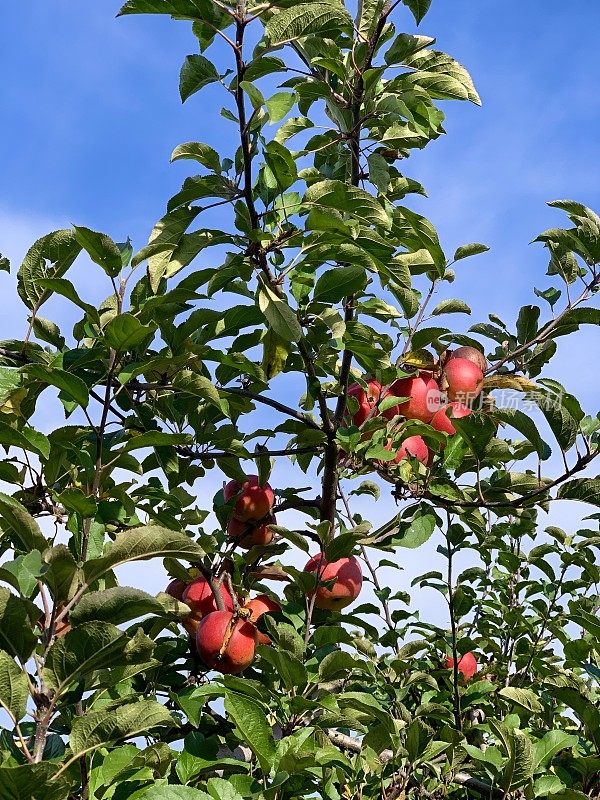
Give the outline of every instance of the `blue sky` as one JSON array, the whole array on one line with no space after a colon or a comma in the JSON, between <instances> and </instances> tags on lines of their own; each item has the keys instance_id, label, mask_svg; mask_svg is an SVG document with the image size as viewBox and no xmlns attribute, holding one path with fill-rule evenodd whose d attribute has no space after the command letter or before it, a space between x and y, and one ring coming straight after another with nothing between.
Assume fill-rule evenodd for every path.
<instances>
[{"instance_id":1,"label":"blue sky","mask_svg":"<svg viewBox=\"0 0 600 800\"><path fill-rule=\"evenodd\" d=\"M183 58L196 49L188 24L157 17L114 18L119 2L84 3L77 0L54 0L50 3L1 4L0 25L3 32L0 67L4 74L0 158L0 250L17 264L31 241L49 230L74 223L105 231L118 241L129 236L142 247L155 220L163 214L166 200L192 170L190 163L168 164L171 151L180 142L196 139L221 146L234 135L230 125L218 116L219 90L211 88L182 105L178 95L178 73ZM447 135L410 159L405 172L424 184L430 196L411 205L434 220L447 253L464 242L481 241L493 247L491 253L460 264L451 296L461 296L473 306L477 320L491 310L512 321L520 305L532 301L532 285L546 289L546 255L541 246L528 244L542 229L564 224L560 213L545 206L547 200L572 197L598 209L600 205L597 135L600 119L597 54L591 45L600 31L600 4L586 0L530 0L526 3L513 0L436 0L418 31L438 38L437 46L468 66L483 100L483 109L462 103L445 103ZM599 379L590 368L590 354L600 352L600 332L587 329L575 346L562 344L555 372L573 390L581 394L589 411L596 414ZM0 338L24 334L26 313L8 295L11 278L1 274ZM93 296L102 296L94 273L85 274L85 266L77 266L79 285ZM374 516L382 518L394 512L390 502L382 503ZM406 32L417 30L408 11L403 19ZM573 517L573 510L558 515Z\"/></svg>"}]
</instances>

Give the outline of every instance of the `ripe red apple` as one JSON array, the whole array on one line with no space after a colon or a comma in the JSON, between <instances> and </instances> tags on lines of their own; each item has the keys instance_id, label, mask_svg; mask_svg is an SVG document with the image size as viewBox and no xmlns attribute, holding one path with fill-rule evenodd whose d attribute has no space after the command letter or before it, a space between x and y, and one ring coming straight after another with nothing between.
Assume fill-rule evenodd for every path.
<instances>
[{"instance_id":1,"label":"ripe red apple","mask_svg":"<svg viewBox=\"0 0 600 800\"><path fill-rule=\"evenodd\" d=\"M474 676L478 670L477 662L473 653L468 652L459 658L457 668L459 673L463 675L465 680L468 680ZM453 669L454 665L454 660L450 655L444 659L444 665L449 669Z\"/></svg>"},{"instance_id":2,"label":"ripe red apple","mask_svg":"<svg viewBox=\"0 0 600 800\"><path fill-rule=\"evenodd\" d=\"M260 520L267 516L273 507L275 498L271 486L267 483L261 486L257 475L247 475L243 485L233 479L226 485L224 491L224 498L226 503L237 496L232 516L241 521Z\"/></svg>"},{"instance_id":3,"label":"ripe red apple","mask_svg":"<svg viewBox=\"0 0 600 800\"><path fill-rule=\"evenodd\" d=\"M182 580L178 579L173 579L169 584L165 590L165 592L177 600L182 601L184 593L188 585Z\"/></svg>"},{"instance_id":4,"label":"ripe red apple","mask_svg":"<svg viewBox=\"0 0 600 800\"><path fill-rule=\"evenodd\" d=\"M278 603L266 595L260 595L244 603L244 608L248 609L252 612L249 621L255 625L259 619L263 614L275 611L280 611L281 607ZM260 631L257 631L259 644L270 645L271 641L269 637Z\"/></svg>"},{"instance_id":5,"label":"ripe red apple","mask_svg":"<svg viewBox=\"0 0 600 800\"><path fill-rule=\"evenodd\" d=\"M456 434L456 430L452 424L450 417L448 415L448 411L456 418L461 418L469 415L473 412L468 407L459 402L450 402L449 404L441 407L439 411L435 414L431 421L432 427L437 430L452 435Z\"/></svg>"},{"instance_id":6,"label":"ripe red apple","mask_svg":"<svg viewBox=\"0 0 600 800\"><path fill-rule=\"evenodd\" d=\"M394 382L390 387L390 393L396 396L410 398L398 405L383 412L384 416L389 419L398 414L403 416L407 419L415 419L425 422L430 422L433 416L440 407L440 391L437 382L432 378L430 373L423 372L419 375L400 379Z\"/></svg>"},{"instance_id":7,"label":"ripe red apple","mask_svg":"<svg viewBox=\"0 0 600 800\"><path fill-rule=\"evenodd\" d=\"M482 391L483 385L483 373L479 366L469 359L463 358L452 358L447 363L445 367L444 372L448 385L448 397L452 400L458 400L465 402L476 399Z\"/></svg>"},{"instance_id":8,"label":"ripe red apple","mask_svg":"<svg viewBox=\"0 0 600 800\"><path fill-rule=\"evenodd\" d=\"M196 616L203 617L217 610L216 602L211 588L208 582L204 577L200 577L187 586L182 598L183 602L190 606L192 613ZM223 582L220 587L225 607L229 612L234 610L233 600L227 587Z\"/></svg>"},{"instance_id":9,"label":"ripe red apple","mask_svg":"<svg viewBox=\"0 0 600 800\"><path fill-rule=\"evenodd\" d=\"M254 659L257 642L257 630L255 626L246 620L237 617L230 611L215 611L202 618L196 633L196 645L198 653L203 662L209 667L225 674L236 674L241 672L249 666Z\"/></svg>"},{"instance_id":10,"label":"ripe red apple","mask_svg":"<svg viewBox=\"0 0 600 800\"><path fill-rule=\"evenodd\" d=\"M430 455L428 446L422 437L417 435L413 435L408 437L402 441L401 446L396 455L396 461L397 463L411 456L415 458L420 462L426 465L428 464Z\"/></svg>"},{"instance_id":11,"label":"ripe red apple","mask_svg":"<svg viewBox=\"0 0 600 800\"><path fill-rule=\"evenodd\" d=\"M309 560L303 571L314 573L320 573L320 581L328 581L335 580L330 589L325 586L317 586L315 593L315 606L320 609L331 610L339 610L345 608L357 598L362 588L362 572L359 561L353 556L329 563L319 554Z\"/></svg>"},{"instance_id":12,"label":"ripe red apple","mask_svg":"<svg viewBox=\"0 0 600 800\"><path fill-rule=\"evenodd\" d=\"M229 539L236 541L239 547L245 549L249 549L255 545L264 546L269 544L273 538L273 532L269 526L271 524L275 524L275 518L273 517L268 524L251 525L250 523L231 518L228 523L227 532Z\"/></svg>"},{"instance_id":13,"label":"ripe red apple","mask_svg":"<svg viewBox=\"0 0 600 800\"><path fill-rule=\"evenodd\" d=\"M466 359L471 361L479 367L484 373L488 366L487 361L483 353L475 347L467 346L461 346L449 354L448 359Z\"/></svg>"},{"instance_id":14,"label":"ripe red apple","mask_svg":"<svg viewBox=\"0 0 600 800\"><path fill-rule=\"evenodd\" d=\"M367 390L357 383L353 384L348 388L347 395L356 399L359 406L358 410L353 415L352 420L355 426L359 427L366 421L369 416L375 416L377 413L376 407L381 395L381 384L374 380L367 382ZM375 410L372 415L373 408Z\"/></svg>"}]
</instances>

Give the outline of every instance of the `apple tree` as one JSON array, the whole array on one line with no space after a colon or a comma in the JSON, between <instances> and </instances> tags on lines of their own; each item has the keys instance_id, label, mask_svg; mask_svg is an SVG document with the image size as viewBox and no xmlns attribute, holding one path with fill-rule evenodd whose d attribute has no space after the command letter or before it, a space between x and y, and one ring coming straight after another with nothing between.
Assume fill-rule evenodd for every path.
<instances>
[{"instance_id":1,"label":"apple tree","mask_svg":"<svg viewBox=\"0 0 600 800\"><path fill-rule=\"evenodd\" d=\"M178 145L172 159L192 161L193 169L140 250L83 226L52 232L33 244L17 271L18 294L27 311L26 333L0 343L0 548L0 701L2 712L0 798L46 800L233 800L470 798L581 800L600 796L599 512L568 531L541 522L556 499L600 505L600 480L592 476L600 424L558 380L552 365L558 341L600 321L593 299L600 283L600 220L577 201L552 201L551 228L536 238L550 257L545 288L508 323L493 315L459 334L452 320L471 309L451 292L456 269L488 248L473 242L447 255L430 220L411 209L411 196L425 193L404 162L445 132L440 100L481 101L466 69L428 36L403 34L402 27L425 17L430 0L278 0L127 0L121 15L160 14L188 21L199 46L182 64L181 100L196 103L206 85L220 92L235 146L222 152L199 140ZM166 591L155 596L119 582L121 566L138 560L163 573ZM400 572L404 553L434 542L444 566L405 583ZM68 276L77 258L102 272L108 296L98 306ZM43 314L52 294L75 306L80 320L68 332ZM48 432L36 428L35 409L53 395L62 403L65 420ZM382 491L397 504L392 519L377 527L368 519ZM442 627L421 619L424 592L447 611ZM204 104L200 136L220 110ZM214 497L204 489L211 471L222 487Z\"/></svg>"}]
</instances>

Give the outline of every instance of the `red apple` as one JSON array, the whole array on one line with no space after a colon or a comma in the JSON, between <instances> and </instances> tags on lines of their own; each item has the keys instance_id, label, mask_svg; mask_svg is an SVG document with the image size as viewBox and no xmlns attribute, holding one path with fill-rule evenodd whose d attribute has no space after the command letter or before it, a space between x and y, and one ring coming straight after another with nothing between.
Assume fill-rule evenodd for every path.
<instances>
[{"instance_id":1,"label":"red apple","mask_svg":"<svg viewBox=\"0 0 600 800\"><path fill-rule=\"evenodd\" d=\"M281 607L278 603L266 595L260 595L244 603L244 608L251 610L251 615L249 619L251 623L256 624L258 620L263 614L275 611L280 611ZM271 641L269 637L260 631L257 631L259 644L270 645Z\"/></svg>"},{"instance_id":2,"label":"red apple","mask_svg":"<svg viewBox=\"0 0 600 800\"><path fill-rule=\"evenodd\" d=\"M459 400L463 402L468 402L477 398L481 392L483 387L483 373L479 366L469 359L463 358L452 358L447 363L445 367L444 372L448 385L448 397L452 400Z\"/></svg>"},{"instance_id":3,"label":"red apple","mask_svg":"<svg viewBox=\"0 0 600 800\"><path fill-rule=\"evenodd\" d=\"M215 611L202 618L196 633L196 645L198 653L203 662L209 667L225 674L236 674L241 672L249 666L254 659L257 640L257 630L255 626L246 620L237 617L229 611Z\"/></svg>"},{"instance_id":4,"label":"red apple","mask_svg":"<svg viewBox=\"0 0 600 800\"><path fill-rule=\"evenodd\" d=\"M425 422L430 422L433 416L440 407L440 391L437 382L432 378L430 373L424 372L417 376L404 378L395 381L390 387L390 393L396 396L410 398L395 407L385 410L384 415L388 420L398 414L403 416L407 419L415 419Z\"/></svg>"},{"instance_id":5,"label":"red apple","mask_svg":"<svg viewBox=\"0 0 600 800\"><path fill-rule=\"evenodd\" d=\"M315 607L327 610L340 610L352 603L358 596L362 587L362 572L359 561L353 556L329 563L319 554L309 560L303 571L320 574L320 581L328 581L335 580L330 589L325 586L317 586L315 593Z\"/></svg>"},{"instance_id":6,"label":"red apple","mask_svg":"<svg viewBox=\"0 0 600 800\"><path fill-rule=\"evenodd\" d=\"M432 427L437 430L452 435L456 434L456 430L452 424L451 419L448 415L450 412L454 418L461 418L469 415L473 412L468 407L459 402L450 402L449 404L441 407L439 411L435 414L431 421Z\"/></svg>"},{"instance_id":7,"label":"red apple","mask_svg":"<svg viewBox=\"0 0 600 800\"><path fill-rule=\"evenodd\" d=\"M238 481L232 480L225 486L224 493L225 502L228 502L237 496L232 516L241 521L260 520L267 516L273 507L275 498L271 486L267 483L260 485L258 476L249 474L242 485Z\"/></svg>"},{"instance_id":8,"label":"red apple","mask_svg":"<svg viewBox=\"0 0 600 800\"><path fill-rule=\"evenodd\" d=\"M264 546L269 544L273 538L273 532L269 526L276 523L274 516L268 524L253 525L247 522L242 522L238 519L232 518L228 521L227 534L230 540L235 540L241 549L249 549L255 545Z\"/></svg>"},{"instance_id":9,"label":"red apple","mask_svg":"<svg viewBox=\"0 0 600 800\"><path fill-rule=\"evenodd\" d=\"M353 415L352 420L355 426L359 427L366 421L368 417L374 417L377 413L376 405L379 401L381 393L381 386L379 382L372 380L367 383L367 390L357 383L353 384L348 388L347 395L356 399L359 406L358 410Z\"/></svg>"},{"instance_id":10,"label":"red apple","mask_svg":"<svg viewBox=\"0 0 600 800\"><path fill-rule=\"evenodd\" d=\"M471 361L479 367L484 373L488 366L487 361L483 353L476 348L469 346L461 346L449 354L448 359L466 359Z\"/></svg>"},{"instance_id":11,"label":"red apple","mask_svg":"<svg viewBox=\"0 0 600 800\"><path fill-rule=\"evenodd\" d=\"M182 580L178 579L173 579L169 584L165 590L166 593L177 600L182 601L184 593L188 585Z\"/></svg>"},{"instance_id":12,"label":"red apple","mask_svg":"<svg viewBox=\"0 0 600 800\"><path fill-rule=\"evenodd\" d=\"M402 441L401 446L396 455L396 462L398 463L410 456L415 458L420 462L427 465L429 461L429 449L423 438L417 435L413 435L408 437Z\"/></svg>"},{"instance_id":13,"label":"red apple","mask_svg":"<svg viewBox=\"0 0 600 800\"><path fill-rule=\"evenodd\" d=\"M458 672L462 674L465 680L469 680L478 670L477 662L473 653L468 652L458 659ZM454 665L454 660L450 655L444 659L444 665L449 669L453 669Z\"/></svg>"},{"instance_id":14,"label":"red apple","mask_svg":"<svg viewBox=\"0 0 600 800\"><path fill-rule=\"evenodd\" d=\"M182 598L183 602L190 606L192 613L196 616L203 617L217 610L216 602L211 588L208 582L204 577L200 577L187 586ZM220 586L225 608L229 611L233 611L233 600L227 587L224 583Z\"/></svg>"}]
</instances>

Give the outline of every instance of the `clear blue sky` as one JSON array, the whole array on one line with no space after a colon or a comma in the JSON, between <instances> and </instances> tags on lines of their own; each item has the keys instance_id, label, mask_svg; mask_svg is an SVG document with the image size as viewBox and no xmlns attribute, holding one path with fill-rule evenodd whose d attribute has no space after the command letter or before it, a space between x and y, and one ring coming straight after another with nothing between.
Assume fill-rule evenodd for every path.
<instances>
[{"instance_id":1,"label":"clear blue sky","mask_svg":"<svg viewBox=\"0 0 600 800\"><path fill-rule=\"evenodd\" d=\"M0 132L0 250L17 264L29 243L48 230L74 223L105 231L118 241L129 236L142 247L155 220L164 213L165 203L193 168L188 161L169 166L169 154L178 143L196 139L221 146L232 136L231 127L218 116L219 88L212 87L181 106L178 94L178 75L182 59L196 48L188 23L174 23L166 17L115 17L119 0L30 2L0 4L0 27L3 33L0 68L4 76ZM481 316L491 310L511 320L520 305L532 301L531 286L546 287L546 256L541 246L528 244L540 230L564 223L559 213L544 206L547 199L572 198L600 208L598 141L600 125L599 74L596 43L600 32L600 3L594 0L436 0L418 32L438 37L438 46L468 66L483 100L482 109L463 103L445 103L447 136L411 158L405 172L424 183L430 198L412 204L436 223L447 253L463 242L480 241L491 245L492 253L464 262L451 294L465 298ZM571 376L566 384L583 395L589 412L597 413L600 380L590 368L590 354L600 352L600 333L588 329L578 348L561 349L556 373ZM11 278L1 275L0 338L23 335L26 311L6 297ZM79 266L79 284L94 293L97 285ZM416 31L408 10L404 15L405 31Z\"/></svg>"}]
</instances>

